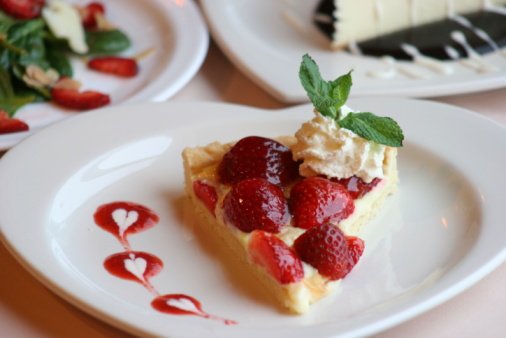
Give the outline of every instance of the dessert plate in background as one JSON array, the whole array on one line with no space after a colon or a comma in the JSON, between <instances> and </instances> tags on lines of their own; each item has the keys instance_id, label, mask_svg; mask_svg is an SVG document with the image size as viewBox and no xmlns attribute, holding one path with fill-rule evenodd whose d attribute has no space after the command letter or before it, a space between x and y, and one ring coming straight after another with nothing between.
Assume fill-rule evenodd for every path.
<instances>
[{"instance_id":1,"label":"dessert plate in background","mask_svg":"<svg viewBox=\"0 0 506 338\"><path fill-rule=\"evenodd\" d=\"M480 73L463 66L457 61L444 62L453 72L447 75L424 68L410 62L397 62L397 68L428 76L424 79L408 77L400 71L391 79L373 78L369 72L382 72L390 67L378 58L353 55L345 51L337 52L329 50L329 41L316 27L312 22L312 15L319 0L294 1L276 0L240 0L236 1L218 0L202 0L201 4L208 21L211 34L228 58L244 73L280 101L291 103L308 101L307 96L300 84L297 76L302 57L306 53L313 57L320 68L322 74L328 74L328 81L353 69L354 86L351 96L434 97L494 89L504 87L506 74L506 53L502 51L490 54L483 57L485 63L496 70Z\"/></svg>"},{"instance_id":2,"label":"dessert plate in background","mask_svg":"<svg viewBox=\"0 0 506 338\"><path fill-rule=\"evenodd\" d=\"M83 83L83 88L101 91L111 96L111 104L118 104L166 100L175 94L189 82L200 68L208 49L209 37L206 25L197 6L193 0L109 0L105 3L107 18L128 35L132 43L131 48L121 54L127 56L133 56L152 48L153 52L139 61L140 69L139 75L130 79L120 78L88 70L82 61L76 58L72 62L75 78ZM82 113L67 109L48 103L26 105L16 113L15 117L23 120L29 124L31 131L0 135L0 151L8 149L37 130L62 119ZM83 1L70 0L67 2L83 5Z\"/></svg>"},{"instance_id":3,"label":"dessert plate in background","mask_svg":"<svg viewBox=\"0 0 506 338\"><path fill-rule=\"evenodd\" d=\"M403 128L406 138L398 156L400 181L399 192L387 199L384 207L363 233L366 249L360 262L344 280L338 293L317 303L308 315L296 316L280 313L262 289L258 289L248 272L232 258L228 260L222 244L195 231L196 219L185 201L181 151L184 147L202 145L217 140L225 143L253 134L270 137L291 134L314 115L312 106L306 105L274 111L227 104L199 102L170 102L137 104L105 108L67 119L38 132L6 153L0 163L0 238L27 270L62 298L102 320L136 335L183 337L306 337L365 336L381 331L435 307L472 285L498 266L506 258L506 233L503 202L506 198L506 182L500 179L506 166L506 158L497 155L506 147L506 129L467 110L443 104L407 99L356 98L348 102L355 109L393 117ZM159 221L153 228L128 236L131 249L155 255L165 264L161 272L149 280L159 294L185 294L197 299L206 313L236 321L238 325L227 325L222 321L193 316L179 316L160 313L150 306L154 296L140 284L115 277L105 270L103 264L106 258L123 250L116 237L96 225L93 216L99 206L115 201L127 201L147 206L159 216Z\"/></svg>"}]
</instances>

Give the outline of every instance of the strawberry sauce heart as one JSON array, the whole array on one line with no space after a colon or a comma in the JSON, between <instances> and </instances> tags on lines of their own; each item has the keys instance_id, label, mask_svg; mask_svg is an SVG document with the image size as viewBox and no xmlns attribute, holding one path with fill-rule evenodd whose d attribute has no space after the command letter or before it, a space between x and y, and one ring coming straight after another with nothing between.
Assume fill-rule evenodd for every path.
<instances>
[{"instance_id":1,"label":"strawberry sauce heart","mask_svg":"<svg viewBox=\"0 0 506 338\"><path fill-rule=\"evenodd\" d=\"M159 274L163 268L163 261L155 255L141 251L132 251L127 240L127 235L137 233L151 228L159 221L159 217L150 209L142 205L131 202L118 201L99 206L94 214L94 221L98 226L117 237L124 248L123 252L110 255L104 260L103 267L111 274L119 278L136 282L144 286L155 298L151 304L154 309L167 314L178 315L196 315L204 318L221 321L227 325L233 325L237 322L219 317L203 312L200 302L189 296L181 294L161 295L150 282L151 278Z\"/></svg>"},{"instance_id":2,"label":"strawberry sauce heart","mask_svg":"<svg viewBox=\"0 0 506 338\"><path fill-rule=\"evenodd\" d=\"M160 294L154 289L149 282L150 278L159 274L163 267L163 263L161 259L149 253L137 251L128 251L111 255L105 259L104 266L107 271L113 275L120 278L137 282L143 285L151 292L157 296Z\"/></svg>"},{"instance_id":3,"label":"strawberry sauce heart","mask_svg":"<svg viewBox=\"0 0 506 338\"><path fill-rule=\"evenodd\" d=\"M238 323L234 321L215 316L205 313L202 309L201 303L195 299L189 296L182 294L169 294L161 296L154 299L151 304L153 308L161 312L174 315L195 315L210 319L218 320L223 322L228 325L234 325Z\"/></svg>"},{"instance_id":4,"label":"strawberry sauce heart","mask_svg":"<svg viewBox=\"0 0 506 338\"><path fill-rule=\"evenodd\" d=\"M154 212L148 208L139 204L128 202L119 201L102 205L98 207L94 215L94 222L100 227L116 236L125 249L126 250L130 250L130 245L127 239L128 235L140 232L148 229L154 226L159 221L159 217Z\"/></svg>"}]
</instances>

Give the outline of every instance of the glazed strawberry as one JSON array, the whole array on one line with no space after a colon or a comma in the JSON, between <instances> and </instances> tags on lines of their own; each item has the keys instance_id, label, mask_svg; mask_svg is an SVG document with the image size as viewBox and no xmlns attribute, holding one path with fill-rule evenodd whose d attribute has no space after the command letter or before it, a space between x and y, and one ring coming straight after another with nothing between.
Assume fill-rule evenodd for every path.
<instances>
[{"instance_id":1,"label":"glazed strawberry","mask_svg":"<svg viewBox=\"0 0 506 338\"><path fill-rule=\"evenodd\" d=\"M220 182L227 185L233 185L247 178L263 178L276 185L285 186L298 177L298 167L297 163L293 161L291 151L279 142L266 138L255 136L251 136L242 139L235 144L224 156L218 170Z\"/></svg>"},{"instance_id":2,"label":"glazed strawberry","mask_svg":"<svg viewBox=\"0 0 506 338\"><path fill-rule=\"evenodd\" d=\"M352 269L355 264L356 266L356 264L363 253L365 248L364 241L358 237L352 236L347 236L346 238L347 240L349 249L350 257L352 261L352 265L350 266L350 270Z\"/></svg>"},{"instance_id":3,"label":"glazed strawberry","mask_svg":"<svg viewBox=\"0 0 506 338\"><path fill-rule=\"evenodd\" d=\"M42 8L45 4L45 0L0 0L0 9L9 15L17 19L25 20L32 19L40 17Z\"/></svg>"},{"instance_id":4,"label":"glazed strawberry","mask_svg":"<svg viewBox=\"0 0 506 338\"><path fill-rule=\"evenodd\" d=\"M363 251L363 241L362 243L362 252L358 249L358 241L353 239L351 249L347 238L339 228L331 224L326 224L309 229L295 240L294 245L294 249L298 256L305 262L317 269L320 274L325 276L332 280L336 280L344 278L355 265Z\"/></svg>"},{"instance_id":5,"label":"glazed strawberry","mask_svg":"<svg viewBox=\"0 0 506 338\"><path fill-rule=\"evenodd\" d=\"M303 180L295 185L292 189L290 194L289 205L294 221L294 226L306 229L323 224L328 222L335 223L347 218L354 210L354 203L352 198L344 186L338 183L319 177L311 177Z\"/></svg>"},{"instance_id":6,"label":"glazed strawberry","mask_svg":"<svg viewBox=\"0 0 506 338\"><path fill-rule=\"evenodd\" d=\"M225 198L223 204L225 219L243 232L250 232L254 230L262 230L274 233L278 233L283 225L287 223L289 219L289 215L287 203L282 190L277 186L263 179L256 178L246 179L233 186Z\"/></svg>"},{"instance_id":7,"label":"glazed strawberry","mask_svg":"<svg viewBox=\"0 0 506 338\"><path fill-rule=\"evenodd\" d=\"M365 183L361 178L354 176L346 179L339 179L339 180L332 178L331 180L339 183L345 186L352 197L354 199L360 198L373 189L381 180L380 178L374 178L370 183Z\"/></svg>"},{"instance_id":8,"label":"glazed strawberry","mask_svg":"<svg viewBox=\"0 0 506 338\"><path fill-rule=\"evenodd\" d=\"M4 134L18 132L25 131L29 130L29 126L24 122L18 119L10 118L8 114L4 111L0 109L0 134Z\"/></svg>"},{"instance_id":9,"label":"glazed strawberry","mask_svg":"<svg viewBox=\"0 0 506 338\"><path fill-rule=\"evenodd\" d=\"M254 230L251 234L248 244L248 251L254 263L258 264L264 267L270 275L276 279L281 284L287 284L297 282L303 279L304 274L302 262L286 244L274 234L260 230Z\"/></svg>"},{"instance_id":10,"label":"glazed strawberry","mask_svg":"<svg viewBox=\"0 0 506 338\"><path fill-rule=\"evenodd\" d=\"M98 57L93 59L88 62L88 68L105 73L111 74L122 77L133 77L137 75L139 71L139 68L136 60L131 58L115 57L110 56L106 57Z\"/></svg>"},{"instance_id":11,"label":"glazed strawberry","mask_svg":"<svg viewBox=\"0 0 506 338\"><path fill-rule=\"evenodd\" d=\"M80 110L86 110L98 108L106 105L110 103L110 99L109 95L105 94L95 91L88 91L80 92L75 89L67 89L53 88L51 92L52 100L56 103L67 108L75 109Z\"/></svg>"},{"instance_id":12,"label":"glazed strawberry","mask_svg":"<svg viewBox=\"0 0 506 338\"><path fill-rule=\"evenodd\" d=\"M99 15L104 15L105 13L105 9L102 3L96 2L92 2L87 5L81 8L80 7L80 11L82 19L83 26L87 29L92 29L97 28L97 23L96 16Z\"/></svg>"},{"instance_id":13,"label":"glazed strawberry","mask_svg":"<svg viewBox=\"0 0 506 338\"><path fill-rule=\"evenodd\" d=\"M218 196L215 189L211 186L204 182L199 180L193 182L193 188L194 192L199 199L215 217L215 208L218 200Z\"/></svg>"}]
</instances>

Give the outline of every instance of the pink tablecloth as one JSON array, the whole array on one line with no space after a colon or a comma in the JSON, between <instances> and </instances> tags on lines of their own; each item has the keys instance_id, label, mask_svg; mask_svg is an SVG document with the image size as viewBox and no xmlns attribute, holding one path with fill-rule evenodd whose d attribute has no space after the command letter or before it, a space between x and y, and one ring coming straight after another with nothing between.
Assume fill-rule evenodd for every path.
<instances>
[{"instance_id":1,"label":"pink tablecloth","mask_svg":"<svg viewBox=\"0 0 506 338\"><path fill-rule=\"evenodd\" d=\"M4 246L0 244L0 337L124 337L129 335L90 316L70 305L48 290L33 277L9 254ZM457 337L506 337L506 262L474 286L444 304L402 324L374 336L378 338ZM197 75L173 100L204 100L228 102L263 108L280 108L288 106L275 100L241 73L223 55L213 43L203 66ZM506 89L493 91L468 95L443 98L437 100L466 108L488 117L506 126Z\"/></svg>"}]
</instances>

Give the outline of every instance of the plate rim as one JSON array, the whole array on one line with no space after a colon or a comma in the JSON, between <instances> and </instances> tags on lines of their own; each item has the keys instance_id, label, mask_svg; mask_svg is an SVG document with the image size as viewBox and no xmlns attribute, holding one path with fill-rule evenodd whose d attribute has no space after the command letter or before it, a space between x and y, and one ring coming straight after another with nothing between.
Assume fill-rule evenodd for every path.
<instances>
[{"instance_id":1,"label":"plate rim","mask_svg":"<svg viewBox=\"0 0 506 338\"><path fill-rule=\"evenodd\" d=\"M173 27L175 40L183 41L186 43L178 48L177 41L169 63L177 63L178 67L168 67L147 85L141 88L132 96L127 98L120 102L114 103L109 106L146 102L158 102L166 100L175 95L187 85L197 73L204 62L210 43L210 39L207 24L195 0L185 0L184 6L180 6L175 3L158 0L143 0L149 2L153 8L159 9L165 23L169 24ZM0 135L0 152L5 151L9 149L25 138L33 134L39 130L52 124L50 123L27 131ZM171 79L172 85L168 86L165 82L169 70L176 73L175 81ZM66 119L79 114L70 114L59 119ZM160 88L153 93L150 93L156 86Z\"/></svg>"},{"instance_id":2,"label":"plate rim","mask_svg":"<svg viewBox=\"0 0 506 338\"><path fill-rule=\"evenodd\" d=\"M448 292L443 296L433 296L421 302L416 306L408 306L408 311L401 311L395 316L390 316L390 320L381 320L372 327L368 325L361 329L352 333L357 335L377 333L422 313L451 298L471 286L489 273L506 259L506 247L503 246L502 251L498 253L478 270L467 275L466 279L450 288L452 292ZM4 225L1 220L5 217L0 213L0 238L16 259L22 263L23 267L54 292L74 305L95 316L105 316L110 319L110 324L117 326L123 330L127 327L134 332L143 333L151 332L135 331L140 328L132 323L126 323L111 315L107 312L103 313L104 309L98 309L85 302L80 298L66 292L56 282L52 280L30 262L17 246L9 239L9 225ZM115 107L110 107L72 119L68 119L55 124L27 139L11 150L0 160L0 186L6 175L1 175L5 170L5 166L14 165L16 158L21 156L32 148L43 147L44 140L47 136L52 138L56 137L54 131L64 128L68 125L76 125L95 120L98 115L111 114L118 114L119 109ZM181 107L186 106L201 107L212 105L217 108L224 107L224 110L239 109L254 113L260 112L264 118L270 114L278 112L285 113L312 106L310 104L276 110L269 110L216 102L185 102L173 101L160 103L148 103L132 105L130 109L136 109L136 107ZM460 114L464 114L473 121L478 121L491 128L499 128L506 138L506 128L499 124L487 118L464 109L446 104L420 100L402 99L388 99L369 98L367 99L351 99L351 107L358 106L361 101L400 101L420 104L434 107L435 105L451 109ZM6 197L4 193L0 191L0 201ZM229 116L229 111L220 116ZM239 121L243 116L235 116ZM0 203L0 210L5 209ZM267 332L261 329L257 332Z\"/></svg>"},{"instance_id":3,"label":"plate rim","mask_svg":"<svg viewBox=\"0 0 506 338\"><path fill-rule=\"evenodd\" d=\"M262 71L262 63L254 58L247 57L258 48L252 48L247 51L240 48L234 48L238 36L233 24L228 21L224 8L232 6L240 7L243 3L255 0L245 0L229 3L224 0L201 0L201 5L209 26L210 33L228 59L250 79L269 93L278 100L287 103L299 104L308 101L304 93L292 91L278 83L269 71ZM482 77L480 82L458 80L448 83L444 81L437 81L428 84L424 83L415 87L399 85L395 86L393 90L387 86L364 88L357 88L350 95L354 97L386 96L393 97L420 98L432 98L480 92L497 89L504 86L504 76L488 77ZM314 50L314 48L310 47L315 53L316 59L327 61L336 58L337 52L323 49ZM287 60L279 60L278 66L286 64ZM407 78L404 83L408 84L413 81L420 81ZM269 54L270 59L276 59L275 55ZM301 63L297 59L297 64Z\"/></svg>"}]
</instances>

